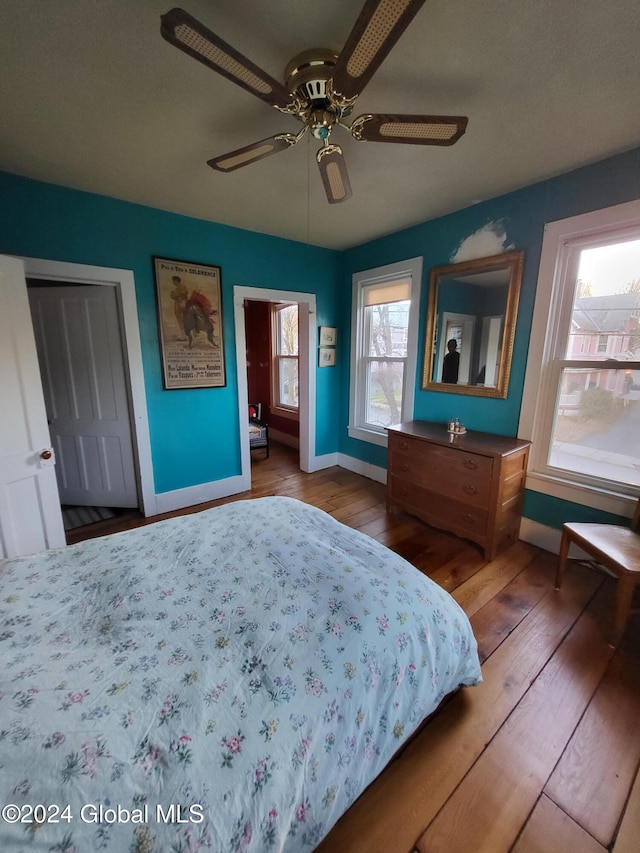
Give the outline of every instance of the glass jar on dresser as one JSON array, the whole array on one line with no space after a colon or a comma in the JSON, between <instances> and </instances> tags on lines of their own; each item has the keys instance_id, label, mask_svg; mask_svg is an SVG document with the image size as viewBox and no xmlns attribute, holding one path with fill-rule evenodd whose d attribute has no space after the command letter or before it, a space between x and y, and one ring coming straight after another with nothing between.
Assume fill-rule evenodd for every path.
<instances>
[{"instance_id":1,"label":"glass jar on dresser","mask_svg":"<svg viewBox=\"0 0 640 853\"><path fill-rule=\"evenodd\" d=\"M422 421L412 421L388 427L387 508L389 512L403 510L420 518L435 527L446 530L477 543L488 560L518 539L530 441L469 430L464 435L450 435L445 424Z\"/></svg>"}]
</instances>

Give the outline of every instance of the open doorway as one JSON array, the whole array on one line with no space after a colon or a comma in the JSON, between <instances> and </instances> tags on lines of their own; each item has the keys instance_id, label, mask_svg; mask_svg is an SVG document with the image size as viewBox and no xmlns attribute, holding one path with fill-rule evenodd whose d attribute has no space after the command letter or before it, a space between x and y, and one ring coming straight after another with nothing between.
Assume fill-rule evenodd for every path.
<instances>
[{"instance_id":1,"label":"open doorway","mask_svg":"<svg viewBox=\"0 0 640 853\"><path fill-rule=\"evenodd\" d=\"M436 357L436 371L437 381L452 381L465 385L470 383L471 367L471 360L474 344L476 318L472 315L444 312L440 321ZM456 342L456 349L459 355L457 377L453 380L443 378L444 359L446 354L448 343L452 340Z\"/></svg>"},{"instance_id":2,"label":"open doorway","mask_svg":"<svg viewBox=\"0 0 640 853\"><path fill-rule=\"evenodd\" d=\"M234 304L241 448L242 475L250 485L251 479L251 453L249 443L249 420L247 416L249 403L265 403L261 400L251 399L251 395L268 396L270 435L289 446L297 444L299 451L299 468L304 471L316 471L315 440L315 365L316 351L315 294L236 286L234 290ZM294 395L290 381L284 398L291 401L297 398L298 407L297 420L289 418L298 427L292 429L285 416L286 406L271 406L276 395L273 388L272 372L269 367L270 390L261 390L251 377L253 359L264 362L272 358L270 317L274 306L297 306L298 320L298 342L297 387ZM247 321L247 315L262 317L267 325L260 328L258 343L249 340L249 336L255 337L253 320ZM291 370L285 371L290 380Z\"/></svg>"},{"instance_id":3,"label":"open doorway","mask_svg":"<svg viewBox=\"0 0 640 853\"><path fill-rule=\"evenodd\" d=\"M300 381L299 358L299 309L297 303L245 300L244 307L246 342L247 380L250 421L250 454L252 465L263 463L269 458L269 450L272 443L282 444L299 451L299 399Z\"/></svg>"}]
</instances>

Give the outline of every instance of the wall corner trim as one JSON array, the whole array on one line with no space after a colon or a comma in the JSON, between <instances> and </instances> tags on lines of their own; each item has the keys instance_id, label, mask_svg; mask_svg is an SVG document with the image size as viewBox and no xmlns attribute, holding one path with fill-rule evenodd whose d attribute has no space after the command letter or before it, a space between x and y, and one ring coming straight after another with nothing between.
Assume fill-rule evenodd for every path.
<instances>
[{"instance_id":1,"label":"wall corner trim","mask_svg":"<svg viewBox=\"0 0 640 853\"><path fill-rule=\"evenodd\" d=\"M335 453L324 454L320 456L315 456L310 462L307 472L310 473L332 467L340 464L338 459L339 455L336 451Z\"/></svg>"},{"instance_id":2,"label":"wall corner trim","mask_svg":"<svg viewBox=\"0 0 640 853\"><path fill-rule=\"evenodd\" d=\"M382 484L386 484L387 474L386 469L358 459L340 452L337 452L315 457L313 471L318 471L334 466L338 466L359 474Z\"/></svg>"}]
</instances>

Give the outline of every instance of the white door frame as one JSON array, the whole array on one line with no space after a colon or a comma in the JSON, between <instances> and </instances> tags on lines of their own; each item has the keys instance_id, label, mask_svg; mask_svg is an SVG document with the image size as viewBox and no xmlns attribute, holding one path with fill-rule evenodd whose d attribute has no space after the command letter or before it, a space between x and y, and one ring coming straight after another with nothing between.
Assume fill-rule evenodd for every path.
<instances>
[{"instance_id":1,"label":"white door frame","mask_svg":"<svg viewBox=\"0 0 640 853\"><path fill-rule=\"evenodd\" d=\"M316 296L313 294L234 285L234 314L236 346L237 380L240 430L242 479L251 486L251 467L248 426L248 400L246 342L244 300L296 303L299 309L299 359L300 380L299 387L300 467L302 471L309 472L317 470L318 463L315 450L316 394Z\"/></svg>"},{"instance_id":2,"label":"white door frame","mask_svg":"<svg viewBox=\"0 0 640 853\"><path fill-rule=\"evenodd\" d=\"M471 356L475 334L475 316L448 312L443 312L439 335L437 363L437 381L442 381L443 357L446 353L446 345L448 336L447 329L449 324L463 326L462 340L464 344L461 348L458 382L460 384L469 384L471 380L470 374Z\"/></svg>"},{"instance_id":3,"label":"white door frame","mask_svg":"<svg viewBox=\"0 0 640 853\"><path fill-rule=\"evenodd\" d=\"M23 257L25 277L49 281L112 286L117 290L125 360L125 377L127 382L132 422L132 432L136 469L136 480L139 492L140 509L146 517L157 513L153 474L149 428L144 381L140 335L133 273L129 270Z\"/></svg>"}]
</instances>

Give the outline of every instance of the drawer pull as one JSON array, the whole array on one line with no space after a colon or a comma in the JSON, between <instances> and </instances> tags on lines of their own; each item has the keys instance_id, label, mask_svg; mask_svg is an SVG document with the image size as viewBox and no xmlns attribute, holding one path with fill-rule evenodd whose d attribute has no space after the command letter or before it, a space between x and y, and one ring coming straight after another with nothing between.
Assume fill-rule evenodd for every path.
<instances>
[{"instance_id":1,"label":"drawer pull","mask_svg":"<svg viewBox=\"0 0 640 853\"><path fill-rule=\"evenodd\" d=\"M404 462L399 466L401 471L404 472L408 472L410 469L410 467L408 463Z\"/></svg>"},{"instance_id":2,"label":"drawer pull","mask_svg":"<svg viewBox=\"0 0 640 853\"><path fill-rule=\"evenodd\" d=\"M473 495L477 494L477 488L474 486L470 484L464 484L462 487L463 491L468 495Z\"/></svg>"},{"instance_id":3,"label":"drawer pull","mask_svg":"<svg viewBox=\"0 0 640 853\"><path fill-rule=\"evenodd\" d=\"M402 486L400 489L400 494L403 496L407 496L408 494L408 489L406 486Z\"/></svg>"},{"instance_id":4,"label":"drawer pull","mask_svg":"<svg viewBox=\"0 0 640 853\"><path fill-rule=\"evenodd\" d=\"M470 470L475 470L479 467L478 462L472 459L466 459L463 464L465 468L469 469Z\"/></svg>"},{"instance_id":5,"label":"drawer pull","mask_svg":"<svg viewBox=\"0 0 640 853\"><path fill-rule=\"evenodd\" d=\"M475 519L472 515L468 513L460 514L463 521L469 524L473 523Z\"/></svg>"},{"instance_id":6,"label":"drawer pull","mask_svg":"<svg viewBox=\"0 0 640 853\"><path fill-rule=\"evenodd\" d=\"M407 441L403 440L402 439L399 444L400 449L405 450L407 450L409 446Z\"/></svg>"}]
</instances>

